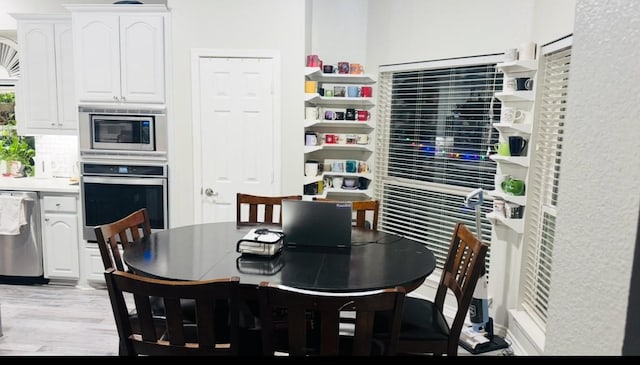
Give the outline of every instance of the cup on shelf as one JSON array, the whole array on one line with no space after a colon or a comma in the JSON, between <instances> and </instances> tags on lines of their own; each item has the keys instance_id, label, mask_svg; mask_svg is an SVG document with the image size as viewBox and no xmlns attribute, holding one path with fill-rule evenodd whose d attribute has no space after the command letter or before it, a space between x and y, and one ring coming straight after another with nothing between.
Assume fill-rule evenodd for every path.
<instances>
[{"instance_id":1,"label":"cup on shelf","mask_svg":"<svg viewBox=\"0 0 640 365\"><path fill-rule=\"evenodd\" d=\"M526 155L527 140L520 136L509 136L508 139L509 151L511 156L522 156Z\"/></svg>"},{"instance_id":2,"label":"cup on shelf","mask_svg":"<svg viewBox=\"0 0 640 365\"><path fill-rule=\"evenodd\" d=\"M505 142L500 142L502 143L498 143L494 144L494 148L498 155L503 156L510 156L510 150L509 143Z\"/></svg>"},{"instance_id":3,"label":"cup on shelf","mask_svg":"<svg viewBox=\"0 0 640 365\"><path fill-rule=\"evenodd\" d=\"M518 59L521 60L535 60L536 56L536 49L537 47L535 42L522 42L518 47Z\"/></svg>"},{"instance_id":4,"label":"cup on shelf","mask_svg":"<svg viewBox=\"0 0 640 365\"><path fill-rule=\"evenodd\" d=\"M515 91L516 89L516 79L512 77L504 77L503 80L503 91Z\"/></svg>"},{"instance_id":5,"label":"cup on shelf","mask_svg":"<svg viewBox=\"0 0 640 365\"><path fill-rule=\"evenodd\" d=\"M501 114L500 121L503 123L511 123L520 122L524 121L525 114L523 111L515 109L515 108L503 106L501 110Z\"/></svg>"},{"instance_id":6,"label":"cup on shelf","mask_svg":"<svg viewBox=\"0 0 640 365\"><path fill-rule=\"evenodd\" d=\"M501 198L495 198L493 201L493 210L498 216L502 217L506 217L505 212L505 200Z\"/></svg>"},{"instance_id":7,"label":"cup on shelf","mask_svg":"<svg viewBox=\"0 0 640 365\"><path fill-rule=\"evenodd\" d=\"M350 66L348 62L338 62L338 73L341 74L349 74L350 70Z\"/></svg>"},{"instance_id":8,"label":"cup on shelf","mask_svg":"<svg viewBox=\"0 0 640 365\"><path fill-rule=\"evenodd\" d=\"M520 91L523 90L532 90L533 88L533 79L531 78L516 78L516 90Z\"/></svg>"},{"instance_id":9,"label":"cup on shelf","mask_svg":"<svg viewBox=\"0 0 640 365\"><path fill-rule=\"evenodd\" d=\"M501 183L501 187L504 192L510 195L521 196L525 194L525 184L523 180L515 179L510 177Z\"/></svg>"},{"instance_id":10,"label":"cup on shelf","mask_svg":"<svg viewBox=\"0 0 640 365\"><path fill-rule=\"evenodd\" d=\"M372 87L370 86L362 86L361 89L361 96L364 97L372 97Z\"/></svg>"},{"instance_id":11,"label":"cup on shelf","mask_svg":"<svg viewBox=\"0 0 640 365\"><path fill-rule=\"evenodd\" d=\"M347 96L350 97L360 97L361 95L361 87L352 85L347 87Z\"/></svg>"},{"instance_id":12,"label":"cup on shelf","mask_svg":"<svg viewBox=\"0 0 640 365\"><path fill-rule=\"evenodd\" d=\"M317 107L305 107L305 119L308 120L317 120L319 116L319 108Z\"/></svg>"},{"instance_id":13,"label":"cup on shelf","mask_svg":"<svg viewBox=\"0 0 640 365\"><path fill-rule=\"evenodd\" d=\"M308 94L317 92L317 85L318 87L317 81L309 80L305 80L305 93L309 93Z\"/></svg>"},{"instance_id":14,"label":"cup on shelf","mask_svg":"<svg viewBox=\"0 0 640 365\"><path fill-rule=\"evenodd\" d=\"M316 161L309 161L305 162L305 176L310 177L317 176L318 172L318 162Z\"/></svg>"},{"instance_id":15,"label":"cup on shelf","mask_svg":"<svg viewBox=\"0 0 640 365\"><path fill-rule=\"evenodd\" d=\"M370 119L371 115L371 114L369 111L365 110L357 110L357 118L355 118L359 121L367 121Z\"/></svg>"}]
</instances>

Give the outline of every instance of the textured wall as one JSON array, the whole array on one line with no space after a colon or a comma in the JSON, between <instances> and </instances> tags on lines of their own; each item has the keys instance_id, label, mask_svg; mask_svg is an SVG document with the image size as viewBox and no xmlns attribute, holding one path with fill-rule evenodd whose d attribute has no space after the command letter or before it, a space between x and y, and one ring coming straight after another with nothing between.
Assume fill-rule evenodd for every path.
<instances>
[{"instance_id":1,"label":"textured wall","mask_svg":"<svg viewBox=\"0 0 640 365\"><path fill-rule=\"evenodd\" d=\"M568 115L560 181L561 195L558 206L557 222L549 316L545 349L545 355L620 355L624 336L631 269L636 236L640 195L640 156L638 145L640 138L640 104L637 99L640 94L640 2L623 0L582 0L577 2L574 33Z\"/></svg>"}]
</instances>

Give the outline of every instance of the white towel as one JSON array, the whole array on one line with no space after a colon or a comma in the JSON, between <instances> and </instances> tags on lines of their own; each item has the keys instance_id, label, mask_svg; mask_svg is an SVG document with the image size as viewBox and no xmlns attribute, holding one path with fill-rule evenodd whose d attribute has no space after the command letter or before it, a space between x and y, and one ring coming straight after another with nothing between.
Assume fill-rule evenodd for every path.
<instances>
[{"instance_id":1,"label":"white towel","mask_svg":"<svg viewBox=\"0 0 640 365\"><path fill-rule=\"evenodd\" d=\"M16 235L20 234L20 227L27 224L24 202L24 198L15 196L5 195L0 195L0 235Z\"/></svg>"}]
</instances>

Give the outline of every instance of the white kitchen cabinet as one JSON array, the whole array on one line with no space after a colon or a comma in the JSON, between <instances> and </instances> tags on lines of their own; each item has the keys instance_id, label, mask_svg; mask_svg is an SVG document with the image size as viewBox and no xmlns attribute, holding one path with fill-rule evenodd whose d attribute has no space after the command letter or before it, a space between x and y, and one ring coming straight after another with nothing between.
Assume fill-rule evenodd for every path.
<instances>
[{"instance_id":1,"label":"white kitchen cabinet","mask_svg":"<svg viewBox=\"0 0 640 365\"><path fill-rule=\"evenodd\" d=\"M69 5L65 6L72 12L72 23L74 38L78 102L125 103L165 103L165 45L168 13L165 6L160 4L142 4L140 5Z\"/></svg>"},{"instance_id":2,"label":"white kitchen cabinet","mask_svg":"<svg viewBox=\"0 0 640 365\"><path fill-rule=\"evenodd\" d=\"M79 279L79 274L80 270L79 259L78 199L77 195L43 195L41 199L42 213L44 264L45 277L51 279Z\"/></svg>"},{"instance_id":3,"label":"white kitchen cabinet","mask_svg":"<svg viewBox=\"0 0 640 365\"><path fill-rule=\"evenodd\" d=\"M351 85L362 89L362 86L372 87L375 82L371 76L364 74L326 74L316 67L306 67L305 80L317 82L319 88L324 89L323 95L316 93L305 93L305 119L304 123L305 139L304 151L305 161L317 161L321 168L316 176L304 176L304 199L325 198L340 200L363 200L370 199L372 195L370 185L372 178L371 164L373 152L373 115L371 111L375 105L372 97L327 95L327 90L334 91L338 88L343 88L345 92ZM357 115L354 120L346 120L349 108L369 114L368 120L358 120ZM335 177L355 180L355 186L331 186ZM326 116L326 112L343 113L344 118L330 120ZM318 118L309 118L306 111L309 107L318 109ZM307 137L310 134L316 137L317 144L307 144ZM336 171L334 162L342 163L342 168Z\"/></svg>"},{"instance_id":4,"label":"white kitchen cabinet","mask_svg":"<svg viewBox=\"0 0 640 365\"><path fill-rule=\"evenodd\" d=\"M46 134L77 134L78 115L75 97L74 65L73 60L73 41L70 15L13 14L17 20L18 42L20 57L21 76L17 86L17 125L19 133L23 135Z\"/></svg>"}]
</instances>

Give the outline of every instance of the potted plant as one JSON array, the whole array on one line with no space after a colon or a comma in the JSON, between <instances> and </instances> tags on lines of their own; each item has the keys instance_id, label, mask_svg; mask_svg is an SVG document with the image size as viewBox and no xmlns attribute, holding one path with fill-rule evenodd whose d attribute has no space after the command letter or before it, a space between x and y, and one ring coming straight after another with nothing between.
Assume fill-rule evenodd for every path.
<instances>
[{"instance_id":1,"label":"potted plant","mask_svg":"<svg viewBox=\"0 0 640 365\"><path fill-rule=\"evenodd\" d=\"M25 175L30 176L33 174L33 162L32 160L35 155L35 150L24 137L15 135L13 136L3 137L1 141L2 145L0 147L3 158L9 163L8 169L10 173L19 173L23 171ZM17 168L12 171L10 165L15 162L19 163Z\"/></svg>"}]
</instances>

